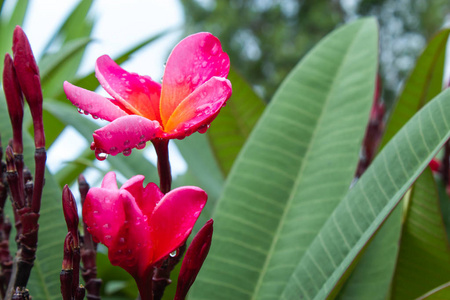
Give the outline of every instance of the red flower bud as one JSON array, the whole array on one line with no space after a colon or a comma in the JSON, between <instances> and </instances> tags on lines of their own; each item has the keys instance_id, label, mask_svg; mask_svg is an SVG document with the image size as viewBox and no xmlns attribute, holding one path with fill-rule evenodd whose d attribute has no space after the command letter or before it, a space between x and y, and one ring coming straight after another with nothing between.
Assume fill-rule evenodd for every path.
<instances>
[{"instance_id":1,"label":"red flower bud","mask_svg":"<svg viewBox=\"0 0 450 300\"><path fill-rule=\"evenodd\" d=\"M14 65L19 83L22 91L24 94L29 105L33 120L35 140L35 144L36 148L41 148L45 147L45 137L43 128L42 111L42 105L43 99L38 66L37 65L27 37L23 31L19 26L16 26L13 36L13 45Z\"/></svg>"},{"instance_id":2,"label":"red flower bud","mask_svg":"<svg viewBox=\"0 0 450 300\"><path fill-rule=\"evenodd\" d=\"M3 79L3 86L13 131L13 147L14 153L19 154L23 153L22 133L23 111L23 97L19 82L15 70L13 61L10 55L6 53L4 62Z\"/></svg>"},{"instance_id":3,"label":"red flower bud","mask_svg":"<svg viewBox=\"0 0 450 300\"><path fill-rule=\"evenodd\" d=\"M79 220L76 203L74 197L67 184L63 188L62 198L63 210L68 230L72 234L74 241L74 247L79 247L78 230L78 226Z\"/></svg>"},{"instance_id":4,"label":"red flower bud","mask_svg":"<svg viewBox=\"0 0 450 300\"><path fill-rule=\"evenodd\" d=\"M191 286L195 280L199 271L202 266L205 259L209 251L211 243L213 231L213 221L211 218L200 230L194 238L186 252L179 274L176 294L174 300L184 300Z\"/></svg>"}]
</instances>

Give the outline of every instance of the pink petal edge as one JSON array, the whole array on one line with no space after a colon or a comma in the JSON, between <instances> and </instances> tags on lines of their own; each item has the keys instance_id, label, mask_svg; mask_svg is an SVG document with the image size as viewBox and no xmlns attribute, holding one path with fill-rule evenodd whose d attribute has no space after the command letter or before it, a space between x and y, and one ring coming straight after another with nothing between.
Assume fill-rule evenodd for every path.
<instances>
[{"instance_id":1,"label":"pink petal edge","mask_svg":"<svg viewBox=\"0 0 450 300\"><path fill-rule=\"evenodd\" d=\"M163 78L160 107L162 123L165 124L180 103L197 88L214 76L225 78L228 74L230 66L229 56L223 51L219 39L207 32L201 32L187 37L177 44L170 55L167 62Z\"/></svg>"},{"instance_id":2,"label":"pink petal edge","mask_svg":"<svg viewBox=\"0 0 450 300\"><path fill-rule=\"evenodd\" d=\"M187 239L191 232L194 225L207 201L207 193L198 187L190 186L186 186L175 189L164 195L164 196L158 204L149 220L149 226L151 231L154 248L154 254L153 261L156 262L160 260L176 249Z\"/></svg>"},{"instance_id":3,"label":"pink petal edge","mask_svg":"<svg viewBox=\"0 0 450 300\"><path fill-rule=\"evenodd\" d=\"M132 147L133 148L143 149L147 141L151 140L161 135L162 129L159 123L137 115L128 115L117 119L111 123L97 130L93 134L94 142L90 149L96 149L96 151L114 155L123 152L124 155L130 155Z\"/></svg>"},{"instance_id":4,"label":"pink petal edge","mask_svg":"<svg viewBox=\"0 0 450 300\"><path fill-rule=\"evenodd\" d=\"M135 73L131 73L123 69L113 60L107 55L103 55L97 59L95 69L97 78L102 86L112 97L118 101L127 109L134 114L140 115L152 120L161 121L159 110L161 87L160 83L154 82L149 76L141 76Z\"/></svg>"},{"instance_id":5,"label":"pink petal edge","mask_svg":"<svg viewBox=\"0 0 450 300\"><path fill-rule=\"evenodd\" d=\"M108 99L96 93L73 85L65 80L64 85L64 90L68 99L77 107L85 112L90 114L94 117L98 117L108 121L112 121L122 116L128 115L122 109L115 105Z\"/></svg>"}]
</instances>

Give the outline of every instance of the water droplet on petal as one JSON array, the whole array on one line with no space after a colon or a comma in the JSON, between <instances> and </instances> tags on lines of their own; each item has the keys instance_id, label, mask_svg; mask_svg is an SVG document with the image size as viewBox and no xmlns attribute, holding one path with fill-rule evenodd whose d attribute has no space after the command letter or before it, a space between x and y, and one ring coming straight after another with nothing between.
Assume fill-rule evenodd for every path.
<instances>
[{"instance_id":1,"label":"water droplet on petal","mask_svg":"<svg viewBox=\"0 0 450 300\"><path fill-rule=\"evenodd\" d=\"M80 114L84 114L84 111L80 108L77 109L77 110Z\"/></svg>"},{"instance_id":2,"label":"water droplet on petal","mask_svg":"<svg viewBox=\"0 0 450 300\"><path fill-rule=\"evenodd\" d=\"M105 235L104 239L105 237L105 240L110 241L108 240L112 240L112 236L110 235Z\"/></svg>"},{"instance_id":3,"label":"water droplet on petal","mask_svg":"<svg viewBox=\"0 0 450 300\"><path fill-rule=\"evenodd\" d=\"M144 84L146 82L144 78L140 78L139 81Z\"/></svg>"},{"instance_id":4,"label":"water droplet on petal","mask_svg":"<svg viewBox=\"0 0 450 300\"><path fill-rule=\"evenodd\" d=\"M197 85L199 81L200 77L199 74L197 74L193 77L195 78L192 78L192 81L191 81L193 85Z\"/></svg>"},{"instance_id":5,"label":"water droplet on petal","mask_svg":"<svg viewBox=\"0 0 450 300\"><path fill-rule=\"evenodd\" d=\"M173 251L169 254L171 258L172 257L176 257L178 253L178 252L179 251L175 250Z\"/></svg>"},{"instance_id":6,"label":"water droplet on petal","mask_svg":"<svg viewBox=\"0 0 450 300\"><path fill-rule=\"evenodd\" d=\"M125 244L126 241L124 237L120 237L122 238L119 238L119 244Z\"/></svg>"},{"instance_id":7,"label":"water droplet on petal","mask_svg":"<svg viewBox=\"0 0 450 300\"><path fill-rule=\"evenodd\" d=\"M127 140L124 142L124 146L126 146L130 144L130 142L131 141Z\"/></svg>"},{"instance_id":8,"label":"water droplet on petal","mask_svg":"<svg viewBox=\"0 0 450 300\"><path fill-rule=\"evenodd\" d=\"M137 144L136 147L136 148L140 150L145 148L146 144L146 142L141 142Z\"/></svg>"},{"instance_id":9,"label":"water droplet on petal","mask_svg":"<svg viewBox=\"0 0 450 300\"><path fill-rule=\"evenodd\" d=\"M92 214L98 214L100 212L96 210L92 212L94 213Z\"/></svg>"},{"instance_id":10,"label":"water droplet on petal","mask_svg":"<svg viewBox=\"0 0 450 300\"><path fill-rule=\"evenodd\" d=\"M97 149L99 148L95 149L95 154L96 158L100 161L104 161L108 156L108 154L102 149Z\"/></svg>"},{"instance_id":11,"label":"water droplet on petal","mask_svg":"<svg viewBox=\"0 0 450 300\"><path fill-rule=\"evenodd\" d=\"M91 116L95 119L99 119L100 118L96 115L93 115Z\"/></svg>"},{"instance_id":12,"label":"water droplet on petal","mask_svg":"<svg viewBox=\"0 0 450 300\"><path fill-rule=\"evenodd\" d=\"M107 229L110 228L110 224L106 223L103 225L103 228Z\"/></svg>"},{"instance_id":13,"label":"water droplet on petal","mask_svg":"<svg viewBox=\"0 0 450 300\"><path fill-rule=\"evenodd\" d=\"M206 133L207 130L210 126L210 124L206 124L208 125L204 125L200 127L199 126L198 132L202 134Z\"/></svg>"},{"instance_id":14,"label":"water droplet on petal","mask_svg":"<svg viewBox=\"0 0 450 300\"><path fill-rule=\"evenodd\" d=\"M208 64L207 61L203 61L201 65L203 68L207 67Z\"/></svg>"},{"instance_id":15,"label":"water droplet on petal","mask_svg":"<svg viewBox=\"0 0 450 300\"><path fill-rule=\"evenodd\" d=\"M109 150L110 154L114 156L115 155L119 152L118 151L117 147L111 147Z\"/></svg>"},{"instance_id":16,"label":"water droplet on petal","mask_svg":"<svg viewBox=\"0 0 450 300\"><path fill-rule=\"evenodd\" d=\"M124 156L129 156L130 155L132 151L131 148L125 148L122 153L123 153Z\"/></svg>"}]
</instances>

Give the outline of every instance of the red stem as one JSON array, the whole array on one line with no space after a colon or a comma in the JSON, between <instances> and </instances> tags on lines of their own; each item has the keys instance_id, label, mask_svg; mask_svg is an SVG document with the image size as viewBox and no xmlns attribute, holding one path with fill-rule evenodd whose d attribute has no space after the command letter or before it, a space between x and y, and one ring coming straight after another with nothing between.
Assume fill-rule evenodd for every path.
<instances>
[{"instance_id":1,"label":"red stem","mask_svg":"<svg viewBox=\"0 0 450 300\"><path fill-rule=\"evenodd\" d=\"M168 139L153 139L152 142L155 148L157 156L157 166L160 179L160 188L161 192L165 194L169 192L171 189L172 178L169 157L168 145L169 141Z\"/></svg>"}]
</instances>

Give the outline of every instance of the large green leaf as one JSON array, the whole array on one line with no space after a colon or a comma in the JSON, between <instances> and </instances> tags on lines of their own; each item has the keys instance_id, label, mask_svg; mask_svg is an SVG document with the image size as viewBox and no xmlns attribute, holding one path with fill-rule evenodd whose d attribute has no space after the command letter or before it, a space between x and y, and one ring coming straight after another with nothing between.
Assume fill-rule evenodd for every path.
<instances>
[{"instance_id":1,"label":"large green leaf","mask_svg":"<svg viewBox=\"0 0 450 300\"><path fill-rule=\"evenodd\" d=\"M304 251L348 189L355 171L360 147L373 97L377 64L377 27L374 19L364 19L346 26L332 33L314 48L291 73L282 85L251 134L229 175L225 188L214 215L215 229L211 251L192 291L191 299L241 299L278 298Z\"/></svg>"},{"instance_id":2,"label":"large green leaf","mask_svg":"<svg viewBox=\"0 0 450 300\"><path fill-rule=\"evenodd\" d=\"M43 192L39 223L39 240L38 244L37 255L28 285L30 292L34 299L61 299L60 290L59 274L61 269L64 239L67 232L62 211L61 196L61 191L50 173L46 171L45 178L45 184ZM0 97L0 132L2 135L2 139L7 141L11 136L11 131L4 96ZM28 134L24 133L24 159L27 166L33 173L34 167L34 142ZM14 249L16 244L12 243L9 249ZM12 215L9 219L13 220Z\"/></svg>"},{"instance_id":3,"label":"large green leaf","mask_svg":"<svg viewBox=\"0 0 450 300\"><path fill-rule=\"evenodd\" d=\"M450 280L450 250L439 206L439 200L436 185L431 170L427 169L419 178L413 187L406 212L402 234L399 255L393 283L391 295L392 299L415 299L429 290Z\"/></svg>"},{"instance_id":4,"label":"large green leaf","mask_svg":"<svg viewBox=\"0 0 450 300\"><path fill-rule=\"evenodd\" d=\"M232 96L228 101L226 107L222 108L220 113L213 123L207 133L208 138L214 154L219 165L224 175L228 174L234 161L254 126L264 110L265 104L261 98L256 94L248 83L233 69L231 69L228 78L231 82L233 87L233 92Z\"/></svg>"},{"instance_id":5,"label":"large green leaf","mask_svg":"<svg viewBox=\"0 0 450 300\"><path fill-rule=\"evenodd\" d=\"M389 141L414 114L429 101L441 92L442 88L446 44L450 33L450 29L444 29L435 36L429 43L427 47L418 59L414 68L406 83L388 122L385 133L382 140L380 149L386 145Z\"/></svg>"},{"instance_id":6,"label":"large green leaf","mask_svg":"<svg viewBox=\"0 0 450 300\"><path fill-rule=\"evenodd\" d=\"M450 115L443 113L450 110L450 90L446 90L438 96L410 120L386 146L357 183L339 204L307 250L297 267L282 295L282 299L297 299L301 296L305 299L325 299L339 283L347 269L351 267L360 252L398 203L404 194L425 168L429 162L450 136Z\"/></svg>"}]
</instances>

